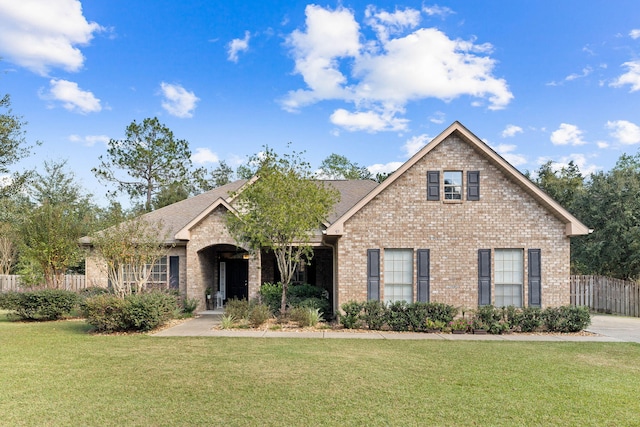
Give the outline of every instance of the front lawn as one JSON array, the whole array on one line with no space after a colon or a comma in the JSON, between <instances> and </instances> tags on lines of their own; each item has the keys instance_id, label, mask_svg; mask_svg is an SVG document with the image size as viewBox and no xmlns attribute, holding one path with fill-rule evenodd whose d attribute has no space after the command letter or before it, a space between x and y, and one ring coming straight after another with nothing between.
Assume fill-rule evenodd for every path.
<instances>
[{"instance_id":1,"label":"front lawn","mask_svg":"<svg viewBox=\"0 0 640 427\"><path fill-rule=\"evenodd\" d=\"M140 335L91 335L84 320L43 323L10 323L0 313L0 425L59 426L109 425L118 426L222 425L227 426L360 425L574 425L578 426L640 425L640 345L623 343L576 343L460 341L400 341L345 339L163 338Z\"/></svg>"}]
</instances>

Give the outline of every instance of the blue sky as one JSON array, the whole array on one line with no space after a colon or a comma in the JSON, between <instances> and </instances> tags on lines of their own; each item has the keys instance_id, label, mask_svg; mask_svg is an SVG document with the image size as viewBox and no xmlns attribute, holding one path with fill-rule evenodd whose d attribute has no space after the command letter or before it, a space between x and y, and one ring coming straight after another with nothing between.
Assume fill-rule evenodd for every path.
<instances>
[{"instance_id":1,"label":"blue sky","mask_svg":"<svg viewBox=\"0 0 640 427\"><path fill-rule=\"evenodd\" d=\"M104 204L106 189L91 173L110 138L121 139L130 121L156 116L180 138L189 141L196 166L215 167L221 159L235 167L266 144L282 153L289 142L315 166L332 153L340 154L375 172L390 172L454 121L458 120L521 170L534 170L549 159L561 165L573 159L585 173L610 169L622 153L636 154L640 145L640 4L636 1L425 1L388 2L347 1L316 4L296 1L152 1L0 0L0 94L11 94L14 113L24 116L28 141L42 141L35 154L18 166L41 168L44 160L66 160L85 188Z\"/></svg>"}]
</instances>

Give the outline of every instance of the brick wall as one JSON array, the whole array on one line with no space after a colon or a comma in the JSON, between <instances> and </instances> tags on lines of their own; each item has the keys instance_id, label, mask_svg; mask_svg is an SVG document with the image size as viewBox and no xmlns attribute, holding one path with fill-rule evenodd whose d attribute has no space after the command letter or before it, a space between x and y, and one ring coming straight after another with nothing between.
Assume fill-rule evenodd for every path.
<instances>
[{"instance_id":1,"label":"brick wall","mask_svg":"<svg viewBox=\"0 0 640 427\"><path fill-rule=\"evenodd\" d=\"M495 261L494 250L502 248L524 249L524 280L523 303L527 305L527 249L542 249L542 303L544 307L569 304L570 247L564 224L527 194L469 145L453 134L425 156L345 223L344 232L338 243L338 306L349 300L367 300L367 249L381 249L381 298L384 298L384 248L414 249L414 302L417 294L415 279L416 249L430 249L430 300L468 308L476 307L478 299L478 249L492 249L492 265ZM428 170L463 170L463 200L458 202L426 201L426 176ZM466 201L466 172L470 170L480 170L480 201ZM495 297L495 282L492 277L492 303Z\"/></svg>"}]
</instances>

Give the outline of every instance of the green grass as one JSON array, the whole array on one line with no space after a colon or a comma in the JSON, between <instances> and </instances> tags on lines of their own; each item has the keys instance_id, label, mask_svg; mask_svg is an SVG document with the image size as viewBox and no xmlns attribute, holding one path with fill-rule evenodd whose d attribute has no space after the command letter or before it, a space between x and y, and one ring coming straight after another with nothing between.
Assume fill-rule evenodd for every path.
<instances>
[{"instance_id":1,"label":"green grass","mask_svg":"<svg viewBox=\"0 0 640 427\"><path fill-rule=\"evenodd\" d=\"M15 426L77 426L94 425L161 426L184 425L243 426L339 425L343 426L450 425L554 425L599 426L640 425L640 345L623 343L571 343L460 341L401 341L342 339L160 338L143 335L105 336L87 334L88 326L82 321L42 323L10 323L0 313L0 424Z\"/></svg>"}]
</instances>

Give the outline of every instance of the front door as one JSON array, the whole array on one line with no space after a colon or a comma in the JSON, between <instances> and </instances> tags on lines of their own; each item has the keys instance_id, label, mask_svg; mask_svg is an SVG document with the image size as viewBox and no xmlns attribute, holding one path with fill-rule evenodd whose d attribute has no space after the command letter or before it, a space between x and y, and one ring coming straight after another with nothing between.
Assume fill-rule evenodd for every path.
<instances>
[{"instance_id":1,"label":"front door","mask_svg":"<svg viewBox=\"0 0 640 427\"><path fill-rule=\"evenodd\" d=\"M226 261L226 298L230 299L234 298L239 299L248 299L248 260L242 259L231 259Z\"/></svg>"}]
</instances>

